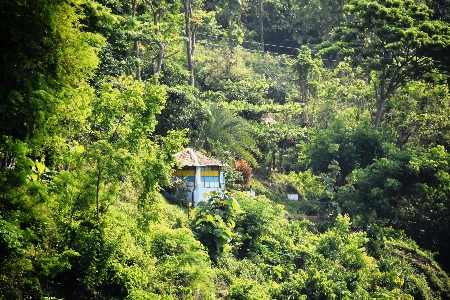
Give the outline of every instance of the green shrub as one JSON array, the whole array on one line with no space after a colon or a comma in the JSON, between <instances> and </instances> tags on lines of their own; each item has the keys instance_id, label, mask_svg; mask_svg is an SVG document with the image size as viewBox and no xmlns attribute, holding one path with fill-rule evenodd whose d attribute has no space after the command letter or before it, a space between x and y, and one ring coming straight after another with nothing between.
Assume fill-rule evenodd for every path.
<instances>
[{"instance_id":1,"label":"green shrub","mask_svg":"<svg viewBox=\"0 0 450 300\"><path fill-rule=\"evenodd\" d=\"M230 195L225 191L219 192L212 192L209 199L200 202L194 213L195 215L192 224L192 228L197 237L208 250L208 252L211 258L216 261L224 250L225 245L231 241L235 234L233 231L235 224L236 215L240 208L238 202Z\"/></svg>"}]
</instances>

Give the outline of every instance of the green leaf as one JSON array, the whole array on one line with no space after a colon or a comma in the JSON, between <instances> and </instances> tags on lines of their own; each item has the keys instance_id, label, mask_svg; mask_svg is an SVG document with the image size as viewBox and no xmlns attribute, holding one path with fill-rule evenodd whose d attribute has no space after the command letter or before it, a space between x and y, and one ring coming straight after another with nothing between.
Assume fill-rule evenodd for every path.
<instances>
[{"instance_id":1,"label":"green leaf","mask_svg":"<svg viewBox=\"0 0 450 300\"><path fill-rule=\"evenodd\" d=\"M45 170L45 164L42 162L40 162L36 161L35 164L37 168L37 172L40 176L40 174L44 174Z\"/></svg>"},{"instance_id":2,"label":"green leaf","mask_svg":"<svg viewBox=\"0 0 450 300\"><path fill-rule=\"evenodd\" d=\"M31 176L32 181L37 181L38 179L38 175L36 173L32 173Z\"/></svg>"},{"instance_id":3,"label":"green leaf","mask_svg":"<svg viewBox=\"0 0 450 300\"><path fill-rule=\"evenodd\" d=\"M237 211L240 210L240 206L238 202L233 198L232 199L231 204L233 209Z\"/></svg>"},{"instance_id":4,"label":"green leaf","mask_svg":"<svg viewBox=\"0 0 450 300\"><path fill-rule=\"evenodd\" d=\"M274 274L278 276L279 279L283 279L282 278L283 267L279 265L275 266L272 269Z\"/></svg>"},{"instance_id":5,"label":"green leaf","mask_svg":"<svg viewBox=\"0 0 450 300\"><path fill-rule=\"evenodd\" d=\"M212 233L217 237L221 237L224 233L222 229L218 228L214 229L213 228Z\"/></svg>"}]
</instances>

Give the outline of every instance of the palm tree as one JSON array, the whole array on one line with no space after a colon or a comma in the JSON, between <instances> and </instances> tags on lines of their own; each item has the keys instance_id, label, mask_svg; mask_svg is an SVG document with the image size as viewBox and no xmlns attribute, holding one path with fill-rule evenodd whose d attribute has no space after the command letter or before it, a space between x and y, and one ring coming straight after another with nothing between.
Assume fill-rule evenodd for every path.
<instances>
[{"instance_id":1,"label":"palm tree","mask_svg":"<svg viewBox=\"0 0 450 300\"><path fill-rule=\"evenodd\" d=\"M198 139L194 143L193 147L201 148L211 153L223 151L227 152L234 157L240 159L244 159L253 166L258 166L254 156L259 153L256 146L256 141L252 132L252 127L247 121L230 110L216 103L212 103L209 105L210 121L206 123L200 132ZM221 149L216 149L220 147Z\"/></svg>"}]
</instances>

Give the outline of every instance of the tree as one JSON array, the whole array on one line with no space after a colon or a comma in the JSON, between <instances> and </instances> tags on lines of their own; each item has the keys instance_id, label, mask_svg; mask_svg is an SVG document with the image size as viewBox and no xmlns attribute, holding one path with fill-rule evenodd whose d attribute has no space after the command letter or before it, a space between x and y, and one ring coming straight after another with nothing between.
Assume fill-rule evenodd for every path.
<instances>
[{"instance_id":1,"label":"tree","mask_svg":"<svg viewBox=\"0 0 450 300\"><path fill-rule=\"evenodd\" d=\"M167 53L167 46L174 41L178 39L178 34L180 29L179 25L181 20L179 16L180 4L178 1L173 2L164 0L145 0L146 7L144 7L145 14L141 16L148 25L149 30L146 32L149 36L145 38L157 44L156 50L150 46L151 51L154 55L152 59L154 62L154 66L153 73L158 77L161 71L163 59L169 57L180 50L176 49L171 51L174 51Z\"/></svg>"},{"instance_id":2,"label":"tree","mask_svg":"<svg viewBox=\"0 0 450 300\"><path fill-rule=\"evenodd\" d=\"M106 44L99 53L100 63L94 79L94 84L99 86L105 81L109 80L107 77L111 76L116 77L133 75L138 80L142 80L142 68L144 67L143 46L139 43L143 40L142 33L144 25L139 21L138 8L140 4L140 0L122 0L113 2L109 1L101 1L102 4L90 1L83 3L83 13L85 17L82 21L84 31L99 33L106 38Z\"/></svg>"},{"instance_id":3,"label":"tree","mask_svg":"<svg viewBox=\"0 0 450 300\"><path fill-rule=\"evenodd\" d=\"M0 2L1 35L2 41L0 48L2 54L0 76L2 81L0 85L0 112L3 116L0 122L0 187L0 249L0 298L22 299L27 298L42 298L50 291L57 288L54 280L61 273L70 268L70 259L78 255L71 248L57 247L62 239L55 220L49 207L54 203L53 192L53 178L56 172L67 166L60 165L63 155L77 134L86 128L87 107L94 93L88 84L99 61L97 55L104 42L104 38L97 34L81 30L81 16L77 13L83 9L79 2L67 1L29 1L13 0Z\"/></svg>"},{"instance_id":4,"label":"tree","mask_svg":"<svg viewBox=\"0 0 450 300\"><path fill-rule=\"evenodd\" d=\"M449 94L447 85L437 82L412 81L387 101L385 114L386 122L396 130L397 134L396 146L400 148L407 144L422 147L429 148L441 145L448 151L450 150L449 140L450 124L448 117L450 109L448 105L449 101Z\"/></svg>"},{"instance_id":5,"label":"tree","mask_svg":"<svg viewBox=\"0 0 450 300\"><path fill-rule=\"evenodd\" d=\"M255 36L255 40L262 43L266 40L265 50L267 51L292 55L297 52L291 48L296 48L302 45L309 45L313 47L321 42L330 34L332 29L344 20L342 11L343 1L321 0L309 0L270 1L248 0L242 13L242 21L248 31ZM275 47L272 45L278 45L282 47ZM264 23L263 33L261 30Z\"/></svg>"},{"instance_id":6,"label":"tree","mask_svg":"<svg viewBox=\"0 0 450 300\"><path fill-rule=\"evenodd\" d=\"M166 93L162 86L133 82L128 78L121 78L113 83L118 87L105 83L98 92L98 96L92 104L92 113L90 117L91 125L89 134L90 138L84 145L86 151L84 155L88 165L84 167L83 172L92 173L90 177L94 178L95 186L96 214L97 221L99 221L99 215L101 188L106 190L104 194L106 199L116 193L121 181L126 181L128 177L136 184L143 182L148 176L141 174L145 167L152 168L147 163L153 164L158 152L158 147L149 141L157 123L156 118L162 109L165 101ZM144 184L150 184L153 188L144 188L141 193L144 200L150 194L156 191L157 183L164 179L164 168L168 172L168 166L165 167L161 168L161 172L155 172L151 181ZM165 158L159 164L164 165ZM86 180L88 185L93 180ZM137 167L136 164L142 164L142 167ZM167 136L171 136L170 131Z\"/></svg>"},{"instance_id":7,"label":"tree","mask_svg":"<svg viewBox=\"0 0 450 300\"><path fill-rule=\"evenodd\" d=\"M355 169L360 167L364 168L372 164L375 159L383 156L382 141L382 134L370 128L368 124L359 124L354 127L340 119L336 119L330 126L332 128L325 130L312 130L309 134L309 139L301 144L301 151L302 155L301 162L309 168L316 174L324 173L328 173L329 166L333 160L336 160L341 170L341 175L338 179L338 185L344 185L346 176Z\"/></svg>"},{"instance_id":8,"label":"tree","mask_svg":"<svg viewBox=\"0 0 450 300\"><path fill-rule=\"evenodd\" d=\"M356 227L367 228L375 224L382 226L391 226L397 229L402 229L422 247L441 253L437 258L448 267L448 252L444 250L449 247L448 227L450 206L448 201L449 165L450 156L441 145L428 149L406 145L401 150L390 144L384 144L385 155L366 167L354 170L347 178L354 189L342 190L340 197L343 201L342 206L357 222Z\"/></svg>"},{"instance_id":9,"label":"tree","mask_svg":"<svg viewBox=\"0 0 450 300\"><path fill-rule=\"evenodd\" d=\"M239 25L240 16L242 11L242 2L244 1L238 0L219 0L219 2L223 8L222 12L221 12L227 21L227 26L228 32L227 30L228 46L229 50L231 53L236 45L236 40L238 43L242 43L243 39L242 31L240 30Z\"/></svg>"},{"instance_id":10,"label":"tree","mask_svg":"<svg viewBox=\"0 0 450 300\"><path fill-rule=\"evenodd\" d=\"M193 12L191 2L191 0L183 0L184 7L185 27L185 32L187 40L186 46L187 58L187 62L189 74L189 85L194 86L194 56L195 46L196 32L196 28L198 24L195 24L193 17Z\"/></svg>"},{"instance_id":11,"label":"tree","mask_svg":"<svg viewBox=\"0 0 450 300\"><path fill-rule=\"evenodd\" d=\"M450 21L449 17L449 13L450 6L448 2L444 0L427 0L428 1L425 1L426 5L432 9L433 11L433 15L432 19L441 20L446 22Z\"/></svg>"},{"instance_id":12,"label":"tree","mask_svg":"<svg viewBox=\"0 0 450 300\"><path fill-rule=\"evenodd\" d=\"M43 160L33 162L28 156L30 151L26 143L9 138L1 144L0 153L14 153L14 166L0 168L0 298L7 299L42 298L50 290L58 288L54 281L58 275L70 268L70 259L78 255L73 249L54 247L63 239L49 210L52 202L50 195L51 188L49 183L52 179L52 174L45 165Z\"/></svg>"},{"instance_id":13,"label":"tree","mask_svg":"<svg viewBox=\"0 0 450 300\"><path fill-rule=\"evenodd\" d=\"M238 182L237 183L241 185L241 190L246 190L248 189L252 174L252 169L247 163L245 160L237 160L235 163L235 170L240 173L242 174L242 181Z\"/></svg>"},{"instance_id":14,"label":"tree","mask_svg":"<svg viewBox=\"0 0 450 300\"><path fill-rule=\"evenodd\" d=\"M404 1L396 0L370 1L366 0L351 0L344 8L348 15L344 25L335 29L331 39L322 45L322 55L334 53L349 57L354 65L362 67L376 92L377 111L374 120L374 128L379 128L386 101L401 87L409 80L422 78L426 74L435 69L431 56L435 49L444 49L450 46L450 27L443 22L430 20L432 12L429 8L422 4L417 4L411 0Z\"/></svg>"},{"instance_id":15,"label":"tree","mask_svg":"<svg viewBox=\"0 0 450 300\"><path fill-rule=\"evenodd\" d=\"M254 154L258 154L255 139L252 135L252 127L246 120L240 117L227 108L223 107L220 104L212 103L209 106L210 118L199 133L197 139L191 142L198 147L214 153L216 147L220 146L226 149L230 153L233 158L244 159L255 167L257 164Z\"/></svg>"},{"instance_id":16,"label":"tree","mask_svg":"<svg viewBox=\"0 0 450 300\"><path fill-rule=\"evenodd\" d=\"M165 136L172 130L176 130L180 131L185 129L189 130L187 137L192 141L198 138L208 120L208 113L204 104L197 99L198 92L196 89L189 86L175 86L177 87L167 88L167 99L166 104L160 115L158 115L157 120L158 121L154 132L156 135Z\"/></svg>"},{"instance_id":17,"label":"tree","mask_svg":"<svg viewBox=\"0 0 450 300\"><path fill-rule=\"evenodd\" d=\"M257 145L262 154L261 157L266 160L262 162L267 166L269 170L275 170L277 165L275 160L278 152L278 171L283 173L283 157L291 153L293 157L285 157L286 160L293 159L290 161L297 161L298 150L297 146L305 137L305 129L299 126L295 125L279 123L273 124L260 124L254 127L257 138ZM291 164L288 168L287 172L295 169L295 166Z\"/></svg>"},{"instance_id":18,"label":"tree","mask_svg":"<svg viewBox=\"0 0 450 300\"><path fill-rule=\"evenodd\" d=\"M139 57L139 42L137 37L135 37L133 43L133 50L136 57ZM132 16L133 22L136 17L137 1L138 0L132 0ZM135 79L139 81L141 81L141 66L139 62L138 63L136 67L136 72Z\"/></svg>"},{"instance_id":19,"label":"tree","mask_svg":"<svg viewBox=\"0 0 450 300\"><path fill-rule=\"evenodd\" d=\"M196 45L196 38L198 29L204 24L204 19L206 16L206 19L211 18L212 14L208 14L204 11L200 9L193 9L194 5L192 0L183 0L184 9L185 25L185 33L187 41L186 44L187 64L187 68L190 75L189 78L189 85L194 87L194 56ZM212 34L212 32L208 31L207 34Z\"/></svg>"},{"instance_id":20,"label":"tree","mask_svg":"<svg viewBox=\"0 0 450 300\"><path fill-rule=\"evenodd\" d=\"M149 223L152 216L151 204L155 199L160 186L167 184L174 162L173 153L179 151L184 140L182 132L171 132L156 142L150 140L156 124L156 115L162 110L166 95L164 88L160 85L138 82L132 76L119 78L100 87L90 106L89 127L87 132L79 132L68 151L62 155L61 164L71 166L56 173L52 185L52 196L55 200L52 206L55 212L52 216L63 234L62 245L77 252L80 255L72 259L73 267L63 273L58 282L62 285L66 295L75 298L87 298L114 285L110 279L110 261L115 254L115 243L107 241L109 211L114 208L122 197L132 201L138 212L141 227Z\"/></svg>"},{"instance_id":21,"label":"tree","mask_svg":"<svg viewBox=\"0 0 450 300\"><path fill-rule=\"evenodd\" d=\"M0 49L2 55L0 77L2 83L0 87L0 96L3 100L0 105L0 112L3 116L0 122L0 137L9 136L23 141L33 139L36 147L32 151L41 152L51 147L49 141L58 139L62 130L66 130L64 117L59 119L61 111L71 105L71 97L86 96L86 81L92 77L99 62L97 55L105 40L99 35L79 30L81 17L75 13L78 6L69 1L41 1L37 0L30 2L18 0L1 2L0 19L7 20L0 25L2 42ZM71 119L78 115L75 111Z\"/></svg>"},{"instance_id":22,"label":"tree","mask_svg":"<svg viewBox=\"0 0 450 300\"><path fill-rule=\"evenodd\" d=\"M180 3L175 1L124 0L115 2L108 2L104 5L110 10L109 15L100 9L90 9L90 17L89 28L93 27L91 23L94 23L96 29L100 27L107 38L107 45L101 54L102 63L100 67L99 79L108 76L133 75L138 81L147 79L154 75L159 77L164 59L169 57L179 52L179 44L182 27L182 18L180 14Z\"/></svg>"},{"instance_id":23,"label":"tree","mask_svg":"<svg viewBox=\"0 0 450 300\"><path fill-rule=\"evenodd\" d=\"M291 68L296 77L296 84L297 82L300 90L301 101L304 105L305 109L302 113L301 120L301 124L308 124L307 120L308 114L307 110L310 94L314 92L314 77L317 77L319 63L311 58L311 50L306 46L300 46L299 53L295 61L291 66Z\"/></svg>"},{"instance_id":24,"label":"tree","mask_svg":"<svg viewBox=\"0 0 450 300\"><path fill-rule=\"evenodd\" d=\"M261 47L261 50L263 57L265 53L264 44L264 31L263 12L263 1L261 0L259 0L258 6L259 14L259 23Z\"/></svg>"},{"instance_id":25,"label":"tree","mask_svg":"<svg viewBox=\"0 0 450 300\"><path fill-rule=\"evenodd\" d=\"M192 18L192 13L191 0L183 0L184 9L185 25L185 32L187 40L186 47L187 60L188 70L190 74L189 81L189 85L194 86L194 65L193 67L194 62L195 36L195 32L191 26Z\"/></svg>"}]
</instances>

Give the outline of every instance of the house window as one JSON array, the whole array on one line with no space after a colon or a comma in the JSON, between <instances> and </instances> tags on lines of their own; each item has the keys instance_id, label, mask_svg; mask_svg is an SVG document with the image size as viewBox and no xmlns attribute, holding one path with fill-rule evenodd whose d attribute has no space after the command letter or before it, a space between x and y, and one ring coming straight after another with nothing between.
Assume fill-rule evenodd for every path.
<instances>
[{"instance_id":1,"label":"house window","mask_svg":"<svg viewBox=\"0 0 450 300\"><path fill-rule=\"evenodd\" d=\"M178 178L186 181L188 187L194 187L195 177L195 167L184 167L184 168L180 170L176 170L172 175L177 177Z\"/></svg>"},{"instance_id":2,"label":"house window","mask_svg":"<svg viewBox=\"0 0 450 300\"><path fill-rule=\"evenodd\" d=\"M201 174L200 172L201 178L201 186L205 188L219 188L220 186L220 176L219 167L217 166L206 166L201 168Z\"/></svg>"}]
</instances>

